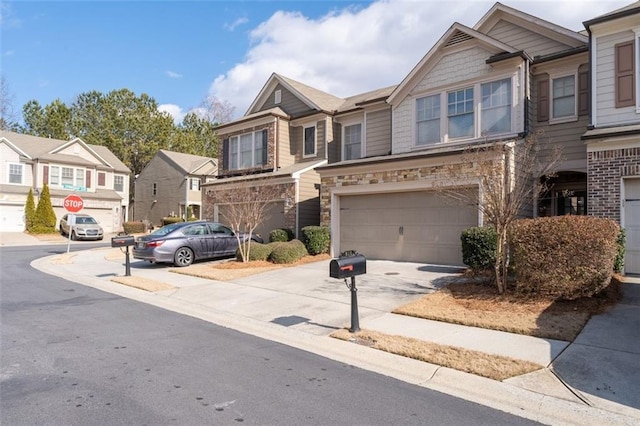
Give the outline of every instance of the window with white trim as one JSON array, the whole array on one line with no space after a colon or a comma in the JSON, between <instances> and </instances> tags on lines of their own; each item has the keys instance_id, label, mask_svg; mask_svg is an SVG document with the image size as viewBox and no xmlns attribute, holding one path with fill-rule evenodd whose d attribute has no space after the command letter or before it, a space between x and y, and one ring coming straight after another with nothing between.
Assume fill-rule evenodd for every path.
<instances>
[{"instance_id":1,"label":"window with white trim","mask_svg":"<svg viewBox=\"0 0 640 426\"><path fill-rule=\"evenodd\" d=\"M86 190L85 182L86 176L86 169L82 168L67 167L61 166L52 166L49 167L49 186L73 190Z\"/></svg>"},{"instance_id":2,"label":"window with white trim","mask_svg":"<svg viewBox=\"0 0 640 426\"><path fill-rule=\"evenodd\" d=\"M552 119L571 117L576 116L576 81L575 74L551 79L551 104L552 110L551 114Z\"/></svg>"},{"instance_id":3,"label":"window with white trim","mask_svg":"<svg viewBox=\"0 0 640 426\"><path fill-rule=\"evenodd\" d=\"M481 84L481 134L497 134L509 132L511 129L511 82L509 78L497 81Z\"/></svg>"},{"instance_id":4,"label":"window with white trim","mask_svg":"<svg viewBox=\"0 0 640 426\"><path fill-rule=\"evenodd\" d=\"M439 142L441 139L441 121L440 94L438 94L416 99L416 145L422 146Z\"/></svg>"},{"instance_id":5,"label":"window with white trim","mask_svg":"<svg viewBox=\"0 0 640 426\"><path fill-rule=\"evenodd\" d=\"M114 175L114 190L118 192L123 192L124 190L124 176L120 175Z\"/></svg>"},{"instance_id":6,"label":"window with white trim","mask_svg":"<svg viewBox=\"0 0 640 426\"><path fill-rule=\"evenodd\" d=\"M198 178L190 178L190 190L196 191L200 190L200 179Z\"/></svg>"},{"instance_id":7,"label":"window with white trim","mask_svg":"<svg viewBox=\"0 0 640 426\"><path fill-rule=\"evenodd\" d=\"M449 137L453 139L457 138L470 137L474 137L474 89L471 87L449 92L447 92L447 99L448 133Z\"/></svg>"},{"instance_id":8,"label":"window with white trim","mask_svg":"<svg viewBox=\"0 0 640 426\"><path fill-rule=\"evenodd\" d=\"M9 163L8 172L8 182L12 184L23 184L23 179L24 165L17 163Z\"/></svg>"},{"instance_id":9,"label":"window with white trim","mask_svg":"<svg viewBox=\"0 0 640 426\"><path fill-rule=\"evenodd\" d=\"M304 156L312 156L316 154L316 126L310 126L308 127L304 127Z\"/></svg>"},{"instance_id":10,"label":"window with white trim","mask_svg":"<svg viewBox=\"0 0 640 426\"><path fill-rule=\"evenodd\" d=\"M264 165L265 159L265 153L267 132L261 129L260 131L229 137L229 169L232 170L250 168Z\"/></svg>"},{"instance_id":11,"label":"window with white trim","mask_svg":"<svg viewBox=\"0 0 640 426\"><path fill-rule=\"evenodd\" d=\"M358 159L362 157L362 124L358 123L356 124L344 126L343 135L344 154L344 160Z\"/></svg>"}]
</instances>

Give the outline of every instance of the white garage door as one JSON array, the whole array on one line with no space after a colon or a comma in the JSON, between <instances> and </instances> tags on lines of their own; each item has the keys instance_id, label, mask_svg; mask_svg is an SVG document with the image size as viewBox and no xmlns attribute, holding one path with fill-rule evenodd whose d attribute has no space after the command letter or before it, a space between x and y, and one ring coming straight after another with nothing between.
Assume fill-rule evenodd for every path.
<instances>
[{"instance_id":1,"label":"white garage door","mask_svg":"<svg viewBox=\"0 0 640 426\"><path fill-rule=\"evenodd\" d=\"M640 274L640 179L625 179L625 203L624 207L625 217L626 248L625 255L625 273L632 274Z\"/></svg>"},{"instance_id":2,"label":"white garage door","mask_svg":"<svg viewBox=\"0 0 640 426\"><path fill-rule=\"evenodd\" d=\"M25 230L24 215L24 206L10 205L1 204L0 207L0 232L22 232Z\"/></svg>"},{"instance_id":3,"label":"white garage door","mask_svg":"<svg viewBox=\"0 0 640 426\"><path fill-rule=\"evenodd\" d=\"M272 202L266 207L263 218L263 222L259 225L254 232L261 235L264 238L265 242L268 242L270 232L275 229L282 228L286 228L286 225L284 211L284 202ZM221 204L218 208L218 218L213 219L226 225L228 221L225 217L228 211L228 207Z\"/></svg>"},{"instance_id":4,"label":"white garage door","mask_svg":"<svg viewBox=\"0 0 640 426\"><path fill-rule=\"evenodd\" d=\"M371 259L378 259L419 262L450 265L462 265L460 236L462 229L478 225L478 214L477 207L465 205L431 192L419 191L413 192L341 196L340 201L340 251L355 250Z\"/></svg>"}]
</instances>

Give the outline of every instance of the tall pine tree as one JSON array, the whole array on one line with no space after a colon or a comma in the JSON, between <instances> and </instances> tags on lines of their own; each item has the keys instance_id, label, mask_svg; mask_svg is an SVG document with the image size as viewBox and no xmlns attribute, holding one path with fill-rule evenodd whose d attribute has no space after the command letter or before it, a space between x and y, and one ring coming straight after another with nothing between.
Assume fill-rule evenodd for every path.
<instances>
[{"instance_id":1,"label":"tall pine tree","mask_svg":"<svg viewBox=\"0 0 640 426\"><path fill-rule=\"evenodd\" d=\"M36 208L34 198L33 191L30 187L28 194L25 206L25 223L27 232L31 233L33 229L36 212Z\"/></svg>"},{"instance_id":2,"label":"tall pine tree","mask_svg":"<svg viewBox=\"0 0 640 426\"><path fill-rule=\"evenodd\" d=\"M50 192L47 184L45 183L36 208L33 229L33 233L40 234L50 234L56 232L55 227L57 220L52 205L50 197Z\"/></svg>"}]
</instances>

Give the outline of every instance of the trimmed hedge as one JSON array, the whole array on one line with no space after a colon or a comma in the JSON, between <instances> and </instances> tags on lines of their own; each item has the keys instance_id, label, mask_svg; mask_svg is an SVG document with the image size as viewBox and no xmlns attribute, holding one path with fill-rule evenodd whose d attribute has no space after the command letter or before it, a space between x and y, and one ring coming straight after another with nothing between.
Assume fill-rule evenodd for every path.
<instances>
[{"instance_id":1,"label":"trimmed hedge","mask_svg":"<svg viewBox=\"0 0 640 426\"><path fill-rule=\"evenodd\" d=\"M497 234L494 227L474 227L463 230L460 239L461 239L463 263L475 271L479 271L492 269L496 263Z\"/></svg>"},{"instance_id":2,"label":"trimmed hedge","mask_svg":"<svg viewBox=\"0 0 640 426\"><path fill-rule=\"evenodd\" d=\"M307 226L301 229L302 235L302 240L309 254L316 255L329 252L330 244L330 231L328 227L324 226Z\"/></svg>"},{"instance_id":3,"label":"trimmed hedge","mask_svg":"<svg viewBox=\"0 0 640 426\"><path fill-rule=\"evenodd\" d=\"M129 235L132 234L144 233L147 231L145 223L141 222L130 221L124 223L123 228L124 232Z\"/></svg>"},{"instance_id":4,"label":"trimmed hedge","mask_svg":"<svg viewBox=\"0 0 640 426\"><path fill-rule=\"evenodd\" d=\"M267 261L272 251L274 246L270 244L262 244L254 241L250 241L249 257L248 261ZM239 248L236 252L236 259L242 262L242 257Z\"/></svg>"},{"instance_id":5,"label":"trimmed hedge","mask_svg":"<svg viewBox=\"0 0 640 426\"><path fill-rule=\"evenodd\" d=\"M269 257L270 261L277 264L287 264L296 262L309 254L304 244L299 240L294 239L288 242L282 242L276 243Z\"/></svg>"},{"instance_id":6,"label":"trimmed hedge","mask_svg":"<svg viewBox=\"0 0 640 426\"><path fill-rule=\"evenodd\" d=\"M291 240L294 238L294 234L291 229L279 228L280 229L275 229L270 232L269 237L269 242L286 242Z\"/></svg>"},{"instance_id":7,"label":"trimmed hedge","mask_svg":"<svg viewBox=\"0 0 640 426\"><path fill-rule=\"evenodd\" d=\"M171 216L169 217L163 217L162 220L162 226L175 223L183 222L183 219L180 217L175 217Z\"/></svg>"},{"instance_id":8,"label":"trimmed hedge","mask_svg":"<svg viewBox=\"0 0 640 426\"><path fill-rule=\"evenodd\" d=\"M609 285L613 272L615 258L618 251L617 241L620 228L614 220L587 216L559 216L533 219L525 219L514 222L509 235L516 278L515 287L518 292L535 293L559 299L572 299L593 296Z\"/></svg>"}]
</instances>

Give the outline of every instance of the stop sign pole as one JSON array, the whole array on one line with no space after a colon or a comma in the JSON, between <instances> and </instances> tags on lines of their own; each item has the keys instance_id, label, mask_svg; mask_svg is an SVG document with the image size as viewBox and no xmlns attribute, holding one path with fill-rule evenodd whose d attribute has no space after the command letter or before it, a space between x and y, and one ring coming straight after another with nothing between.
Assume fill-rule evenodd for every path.
<instances>
[{"instance_id":1,"label":"stop sign pole","mask_svg":"<svg viewBox=\"0 0 640 426\"><path fill-rule=\"evenodd\" d=\"M75 225L75 213L79 212L83 207L84 203L82 198L75 194L71 194L64 198L63 204L64 208L70 213L68 216L69 229L68 242L67 253L71 252L70 251L70 246L71 236L73 233L73 228Z\"/></svg>"}]
</instances>

